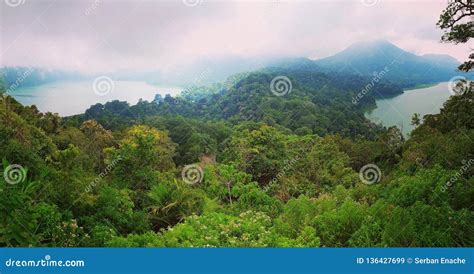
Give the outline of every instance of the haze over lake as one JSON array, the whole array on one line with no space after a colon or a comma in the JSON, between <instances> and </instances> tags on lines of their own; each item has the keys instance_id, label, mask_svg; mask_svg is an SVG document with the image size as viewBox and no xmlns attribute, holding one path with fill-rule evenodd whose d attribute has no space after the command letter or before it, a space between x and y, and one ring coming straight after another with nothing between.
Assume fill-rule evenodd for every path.
<instances>
[{"instance_id":1,"label":"haze over lake","mask_svg":"<svg viewBox=\"0 0 474 274\"><path fill-rule=\"evenodd\" d=\"M406 137L414 128L411 124L411 118L414 113L418 113L422 117L427 114L438 114L443 104L451 95L448 88L448 82L444 82L430 87L410 90L406 90L403 94L387 99L376 100L377 108L366 113L367 118L376 123L380 123L386 127L395 126L399 127Z\"/></svg>"},{"instance_id":2,"label":"haze over lake","mask_svg":"<svg viewBox=\"0 0 474 274\"><path fill-rule=\"evenodd\" d=\"M33 87L19 88L11 92L11 95L17 100L24 105L36 105L41 112L49 112L58 113L62 116L68 116L83 113L92 105L99 103L104 103L115 100L126 101L132 105L137 103L140 98L148 101L152 101L156 94L160 94L164 97L167 93L173 96L179 95L183 88L150 85L144 82L126 81L113 81L113 87L110 91L102 93L94 91L93 84L93 80L89 81L61 81Z\"/></svg>"}]
</instances>

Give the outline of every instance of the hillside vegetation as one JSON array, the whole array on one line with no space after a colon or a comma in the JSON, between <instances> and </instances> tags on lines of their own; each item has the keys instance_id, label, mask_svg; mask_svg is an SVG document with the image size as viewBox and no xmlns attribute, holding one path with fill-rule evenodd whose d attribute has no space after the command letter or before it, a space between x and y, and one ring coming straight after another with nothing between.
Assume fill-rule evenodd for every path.
<instances>
[{"instance_id":1,"label":"hillside vegetation","mask_svg":"<svg viewBox=\"0 0 474 274\"><path fill-rule=\"evenodd\" d=\"M473 245L473 212L474 117L473 92L467 92L451 97L439 114L426 116L407 141L397 128L381 128L364 118L363 111L374 104L375 93L391 92L399 88L384 82L378 85L354 104L353 99L364 85L364 78L338 78L322 73L311 73L302 69L280 68L241 75L216 90L190 91L177 98L157 96L154 102L142 101L133 106L117 101L92 106L82 115L65 118L49 113L42 114L34 107L24 107L7 95L0 100L0 153L5 171L20 164L19 172L0 184L0 246L83 247L87 246L128 247L396 247L460 247ZM271 81L280 75L286 75L293 88L282 97L271 93ZM367 177L360 174L367 167L376 166Z\"/></svg>"}]
</instances>

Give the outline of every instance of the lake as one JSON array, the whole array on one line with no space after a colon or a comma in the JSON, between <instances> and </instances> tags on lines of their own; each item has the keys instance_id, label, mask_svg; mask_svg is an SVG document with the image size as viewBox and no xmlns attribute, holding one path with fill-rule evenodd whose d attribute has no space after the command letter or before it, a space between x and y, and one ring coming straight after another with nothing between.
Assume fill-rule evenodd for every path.
<instances>
[{"instance_id":1,"label":"lake","mask_svg":"<svg viewBox=\"0 0 474 274\"><path fill-rule=\"evenodd\" d=\"M99 103L103 104L109 101L115 100L126 101L132 105L137 103L140 98L148 101L152 101L156 94L160 94L164 97L167 93L173 96L179 95L182 89L177 87L167 87L150 85L144 82L126 81L115 81L111 82L103 81L96 82L92 81L66 81L54 82L34 87L20 88L14 90L9 93L23 105L36 105L41 112L51 112L60 114L62 116L67 116L84 113L90 106Z\"/></svg>"},{"instance_id":2,"label":"lake","mask_svg":"<svg viewBox=\"0 0 474 274\"><path fill-rule=\"evenodd\" d=\"M370 111L365 114L367 118L376 123L380 123L386 127L393 126L398 126L406 137L412 131L411 118L414 113L419 113L422 117L426 114L438 114L444 103L451 95L448 88L448 82L444 82L433 86L425 88L406 90L403 94L387 99L376 100L377 108Z\"/></svg>"},{"instance_id":3,"label":"lake","mask_svg":"<svg viewBox=\"0 0 474 274\"><path fill-rule=\"evenodd\" d=\"M107 82L96 85L92 81L56 82L38 86L16 89L10 93L14 98L24 105L36 105L41 112L48 112L58 113L62 116L66 116L84 113L90 106L99 103L104 103L114 100L126 101L132 105L137 103L140 98L149 101L153 100L156 94L175 96L181 94L182 88L150 85L144 82L126 81L113 81L113 88ZM418 113L422 116L426 114L435 114L439 112L444 102L449 98L448 83L444 82L431 87L409 90L400 95L387 99L376 100L377 108L366 113L366 117L372 121L388 127L394 125L399 127L406 137L413 128L411 124L411 118L414 113Z\"/></svg>"}]
</instances>

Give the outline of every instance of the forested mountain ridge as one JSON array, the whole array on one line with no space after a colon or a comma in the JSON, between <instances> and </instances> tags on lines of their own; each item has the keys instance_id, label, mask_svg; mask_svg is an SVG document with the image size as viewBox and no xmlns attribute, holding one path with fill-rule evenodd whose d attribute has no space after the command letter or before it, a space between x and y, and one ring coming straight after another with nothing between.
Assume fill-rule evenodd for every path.
<instances>
[{"instance_id":1,"label":"forested mountain ridge","mask_svg":"<svg viewBox=\"0 0 474 274\"><path fill-rule=\"evenodd\" d=\"M395 82L405 88L423 84L428 84L447 81L451 78L460 74L456 67L461 63L449 56L445 55L426 55L420 56L406 51L385 40L376 40L355 43L344 50L332 56L315 61L316 65L335 72L340 72L364 75L371 75L375 72L380 72L387 68L389 72L384 76L384 80Z\"/></svg>"},{"instance_id":2,"label":"forested mountain ridge","mask_svg":"<svg viewBox=\"0 0 474 274\"><path fill-rule=\"evenodd\" d=\"M375 74L386 71L379 82L402 88L408 88L424 84L429 84L446 81L455 76L461 75L457 68L460 62L448 55L431 54L417 55L404 50L385 40L373 40L354 43L342 51L331 56L322 59L312 60L305 58L301 58L289 59L274 63L274 66L279 67L316 72L323 72L329 75L333 75L353 77L357 76L366 78L366 82L373 78Z\"/></svg>"},{"instance_id":3,"label":"forested mountain ridge","mask_svg":"<svg viewBox=\"0 0 474 274\"><path fill-rule=\"evenodd\" d=\"M224 82L206 85L206 79L222 78L229 71L218 65L199 64L199 58L216 60L230 53L246 55L295 53L308 54L324 38L328 48L343 40L387 34L398 40L435 46L432 12L439 12L440 5L379 5L370 8L344 3L340 6L323 7L276 5L268 6L207 4L197 8L175 7L169 2L164 6L103 3L89 7L84 18L83 5L47 5L29 2L26 8L12 3L6 14L5 42L10 46L2 55L9 64L34 63L86 67L88 73L116 67L118 74L99 77L107 78L106 88L121 80L162 80L163 73L175 65L198 60L199 74L179 68L184 74L172 76L191 83L180 96L156 96L152 102L141 100L134 105L116 100L91 106L84 114L66 117L51 113L41 113L36 106L25 106L15 100L14 88L42 83L59 78L44 76L28 68L15 68L0 77L0 156L2 167L0 178L0 247L448 247L474 247L474 84L462 76L474 68L474 53L470 53L455 72L455 60L447 56L433 55L417 56L384 41L357 43L335 56L316 61L303 58L280 60L269 65L256 59L246 64L240 59L229 64L235 73ZM406 138L397 127L386 128L366 120L364 112L375 105L375 98L396 95L408 87L448 80L452 73L456 75L443 95L449 96L438 114L412 115L413 132ZM441 42L464 44L474 37L474 22L469 18L474 12L473 0L455 0L448 3L437 24L443 32ZM87 95L101 102L94 84ZM231 29L246 28L252 31L230 33ZM430 104L430 96L415 100ZM337 9L345 18L334 16ZM29 24L30 16L37 24Z\"/></svg>"},{"instance_id":4,"label":"forested mountain ridge","mask_svg":"<svg viewBox=\"0 0 474 274\"><path fill-rule=\"evenodd\" d=\"M130 106L125 102L110 102L104 105L97 104L88 109L85 114L69 119L83 121L87 119L95 119L108 128L115 129L114 120L119 117L130 120L136 119L141 120L154 115L167 116L179 116L208 120L225 120L234 125L245 121L264 122L271 125L279 125L296 132L314 133L322 136L331 133L337 133L347 136L355 137L359 135L372 138L379 129L364 117L364 108L375 106L375 100L373 95L386 92L398 91L398 88L382 84L375 85L366 96L364 96L354 104L353 99L364 87L364 79L357 76L334 80L334 76L329 76L325 74L294 70L274 69L250 73L236 78L213 93L199 92L190 92L175 98L167 96L163 99L160 95L152 102L141 101L136 106ZM271 80L280 75L286 75L292 90L283 96L277 96L271 92ZM119 124L124 124L122 119Z\"/></svg>"},{"instance_id":5,"label":"forested mountain ridge","mask_svg":"<svg viewBox=\"0 0 474 274\"><path fill-rule=\"evenodd\" d=\"M474 221L472 212L474 144L473 92L451 97L439 115L427 115L406 143L399 130L380 128L365 119L362 111L374 101L371 91L364 95L357 105L352 102L364 80L335 81L326 74L294 69L272 68L236 77L217 91L206 94L191 92L180 97L157 97L154 102L142 101L133 106L117 101L92 106L85 114L64 119L50 113L42 114L34 107L23 107L11 97L2 98L0 104L0 148L4 169L21 166L17 180L0 184L0 206L2 210L0 246L181 246L260 247L427 246L470 246L474 244L470 229ZM273 80L284 75L292 88L271 90ZM376 165L375 181L364 181L361 170Z\"/></svg>"},{"instance_id":6,"label":"forested mountain ridge","mask_svg":"<svg viewBox=\"0 0 474 274\"><path fill-rule=\"evenodd\" d=\"M219 82L236 73L244 73L248 71L273 71L277 70L307 72L318 74L323 73L332 78L333 83L337 84L342 79L347 78L352 80L357 79L362 83L370 83L376 74L386 71L383 76L378 79L378 84L393 87L391 91L384 89L385 93L378 93L378 97L391 96L402 93L402 89L424 84L430 84L445 81L461 73L455 69L460 63L455 59L448 55L433 54L417 55L406 51L385 40L362 41L351 45L344 50L332 56L316 60L305 58L262 58L255 60L232 57L213 59L203 59L184 67L180 73L175 73L171 76L160 71L139 71L119 70L108 74L112 79L128 81L143 81L154 84L193 85L208 85L214 82ZM3 78L7 90L12 87L33 86L55 81L66 80L81 80L94 78L90 76L86 76L77 72L57 70L35 67L5 67L0 69L0 74ZM17 79L23 79L22 81L17 83Z\"/></svg>"}]
</instances>

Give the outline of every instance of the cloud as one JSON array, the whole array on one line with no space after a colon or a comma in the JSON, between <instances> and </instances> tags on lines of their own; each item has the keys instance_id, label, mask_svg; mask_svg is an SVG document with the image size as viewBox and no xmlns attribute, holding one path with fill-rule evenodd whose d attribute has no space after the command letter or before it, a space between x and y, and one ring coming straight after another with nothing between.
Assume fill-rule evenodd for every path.
<instances>
[{"instance_id":1,"label":"cloud","mask_svg":"<svg viewBox=\"0 0 474 274\"><path fill-rule=\"evenodd\" d=\"M466 58L469 48L465 45L456 46L439 42L442 32L435 27L439 15L447 1L389 1L379 0L365 1L376 5L364 5L364 1L236 1L231 2L195 0L196 6L187 6L181 1L145 1L103 0L81 1L25 0L24 4L17 7L1 6L1 65L30 65L70 69L91 73L114 71L122 69L137 70L165 70L188 64L205 57L238 56L248 58L260 56L302 56L317 58L329 56L357 41L376 38L385 38L403 48L416 53L440 53L449 54L461 60Z\"/></svg>"}]
</instances>

